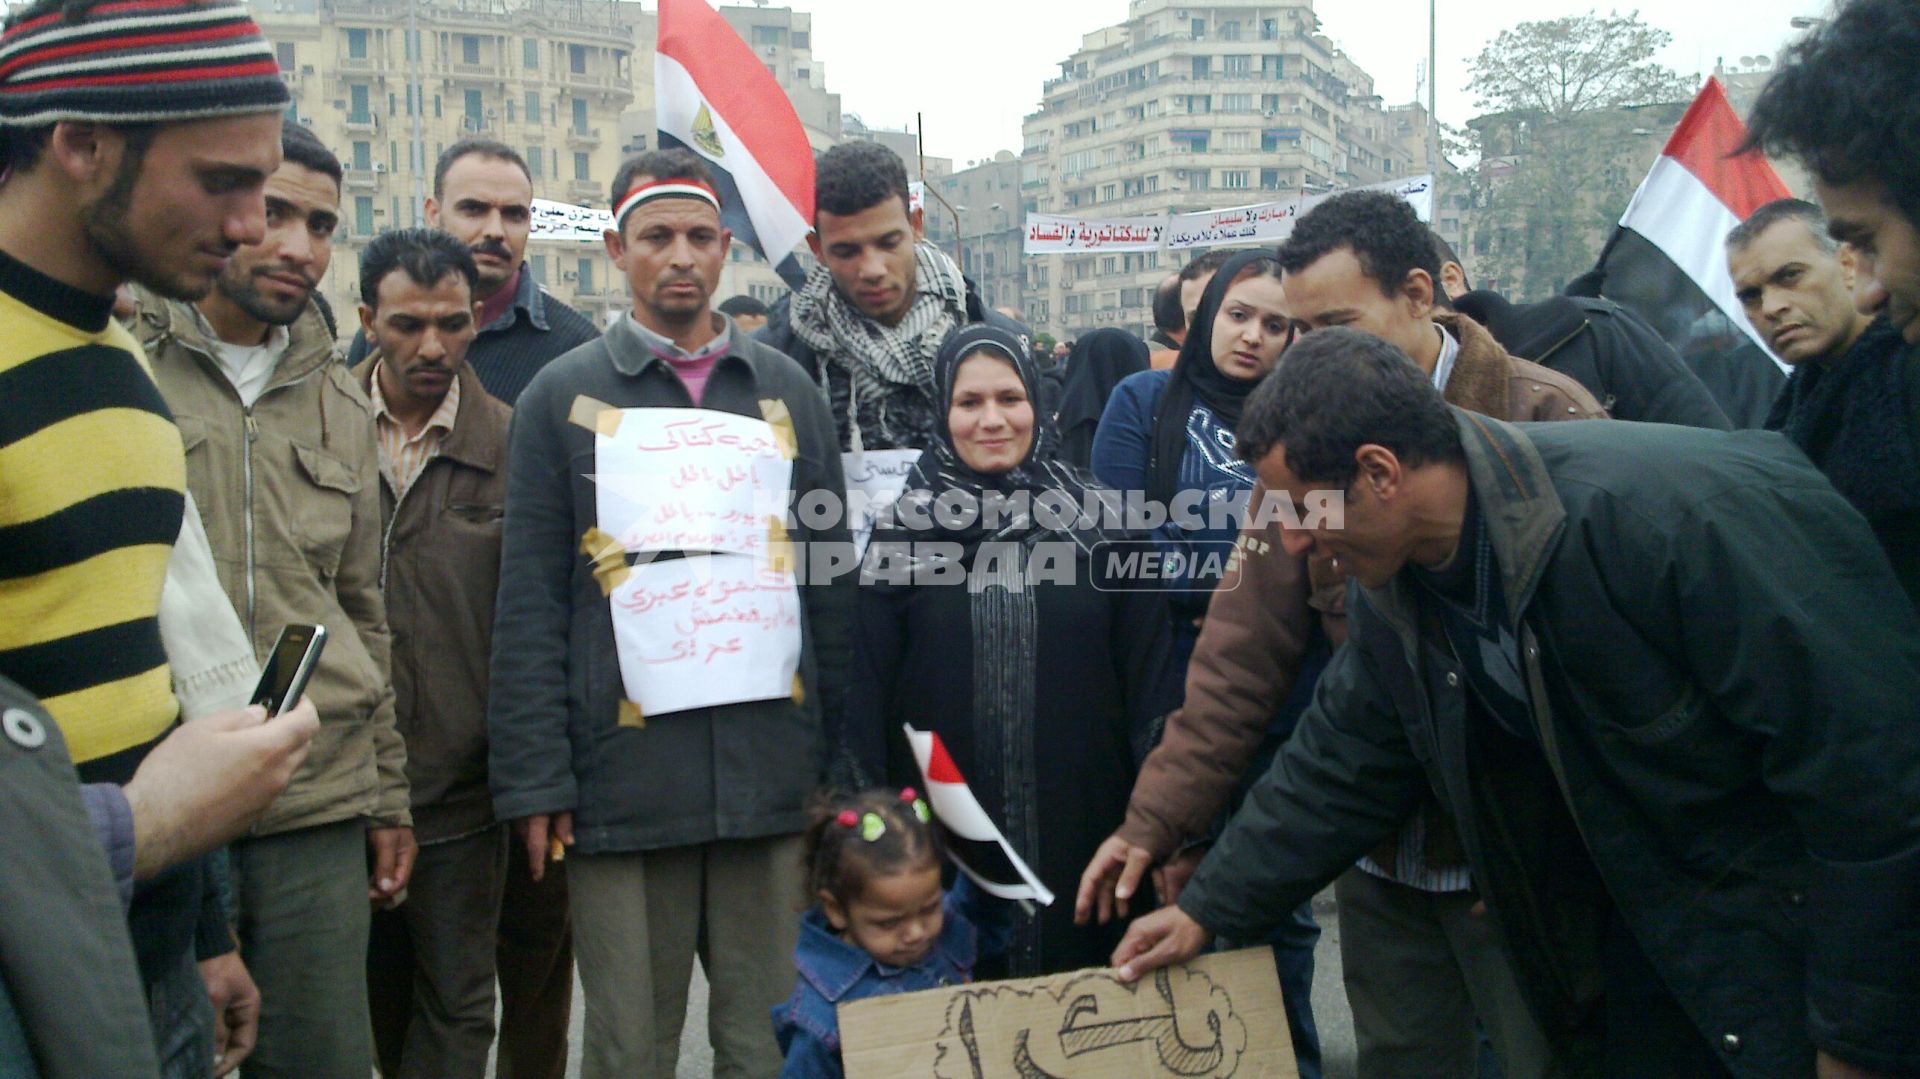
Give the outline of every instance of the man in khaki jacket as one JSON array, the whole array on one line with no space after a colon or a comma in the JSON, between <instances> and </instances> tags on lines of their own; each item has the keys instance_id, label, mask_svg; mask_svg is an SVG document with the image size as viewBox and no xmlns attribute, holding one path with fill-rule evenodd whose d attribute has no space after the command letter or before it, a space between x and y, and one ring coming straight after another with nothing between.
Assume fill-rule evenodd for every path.
<instances>
[{"instance_id":1,"label":"man in khaki jacket","mask_svg":"<svg viewBox=\"0 0 1920 1079\"><path fill-rule=\"evenodd\" d=\"M488 784L486 710L490 648L501 553L510 408L489 395L466 359L478 327L475 262L465 245L442 231L411 229L383 233L361 254L361 325L374 348L354 372L373 403L379 448L385 530L383 587L392 631L396 717L408 749L407 768L419 858L406 903L374 914L367 978L377 1057L385 1079L483 1079L494 1032L495 937L507 869L507 830L494 819Z\"/></svg>"},{"instance_id":2,"label":"man in khaki jacket","mask_svg":"<svg viewBox=\"0 0 1920 1079\"><path fill-rule=\"evenodd\" d=\"M1185 705L1168 722L1162 743L1143 765L1123 825L1098 851L1084 874L1076 911L1084 918L1124 907L1148 866L1159 865L1162 902L1171 903L1198 859L1176 857L1185 845L1205 837L1286 703L1304 658L1321 634L1335 648L1344 640L1347 575L1336 563L1295 560L1281 549L1279 518L1260 513L1265 493L1256 486L1230 571L1214 594L1188 673ZM1558 1066L1521 998L1507 953L1481 914L1459 840L1431 798L1396 838L1339 880L1344 979L1355 1015L1360 1077L1416 1074L1462 1078L1476 1074L1475 1018L1488 1030L1510 1079L1558 1074ZM1434 307L1438 262L1426 230L1405 201L1375 192L1336 196L1302 219L1281 253L1287 302L1302 333L1340 324L1389 340L1418 363L1453 405L1501 419L1525 421L1601 418L1606 414L1588 392L1570 378L1509 355L1478 323Z\"/></svg>"},{"instance_id":3,"label":"man in khaki jacket","mask_svg":"<svg viewBox=\"0 0 1920 1079\"><path fill-rule=\"evenodd\" d=\"M141 292L135 329L186 444L188 486L200 507L221 581L263 658L288 623L323 623L330 639L308 691L322 724L303 769L251 835L231 848L240 947L263 997L258 1046L246 1065L249 1079L366 1075L372 1068L364 966L371 898L391 902L406 886L414 854L402 742L395 726L385 611L380 590L381 519L372 409L364 393L332 356L334 342L311 295L329 263L331 234L338 220L340 164L305 128L290 124L283 134L283 164L266 180L267 226L264 242L237 250L208 296L194 305Z\"/></svg>"}]
</instances>

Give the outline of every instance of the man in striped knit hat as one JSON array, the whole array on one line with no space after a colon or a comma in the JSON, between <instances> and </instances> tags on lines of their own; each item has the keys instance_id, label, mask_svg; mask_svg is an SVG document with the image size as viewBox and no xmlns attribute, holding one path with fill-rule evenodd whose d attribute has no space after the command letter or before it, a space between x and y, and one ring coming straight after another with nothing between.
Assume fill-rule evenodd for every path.
<instances>
[{"instance_id":1,"label":"man in striped knit hat","mask_svg":"<svg viewBox=\"0 0 1920 1079\"><path fill-rule=\"evenodd\" d=\"M223 1070L230 1070L251 1044L258 1002L213 893L215 874L193 855L247 827L287 782L317 724L309 707L283 721L260 724L258 712L215 717L169 738L179 716L157 618L163 575L182 521L186 475L182 441L135 342L109 315L116 286L129 278L181 298L205 295L233 252L265 233L264 182L278 165L280 116L289 101L270 47L242 5L181 0L38 0L13 14L0 37L0 151L7 172L0 188L0 672L40 697L64 733L82 781L121 790L90 805L122 886L164 1076L212 1075L217 1029ZM45 1074L66 1074L54 1053L39 1062ZM74 992L89 992L87 970L74 970ZM180 787L198 783L203 798L189 805ZM224 836L208 836L208 817L223 817Z\"/></svg>"}]
</instances>

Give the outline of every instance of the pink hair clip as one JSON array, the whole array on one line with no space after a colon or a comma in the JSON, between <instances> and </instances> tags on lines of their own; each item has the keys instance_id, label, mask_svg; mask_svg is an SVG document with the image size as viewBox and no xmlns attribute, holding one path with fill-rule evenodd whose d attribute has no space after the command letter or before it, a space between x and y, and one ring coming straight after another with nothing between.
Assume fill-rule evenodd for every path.
<instances>
[{"instance_id":1,"label":"pink hair clip","mask_svg":"<svg viewBox=\"0 0 1920 1079\"><path fill-rule=\"evenodd\" d=\"M860 822L859 814L852 810L844 810L836 818L836 822L839 826L850 830L856 828Z\"/></svg>"},{"instance_id":2,"label":"pink hair clip","mask_svg":"<svg viewBox=\"0 0 1920 1079\"><path fill-rule=\"evenodd\" d=\"M906 787L900 793L900 800L904 803L910 804L918 799L918 795L914 788Z\"/></svg>"}]
</instances>

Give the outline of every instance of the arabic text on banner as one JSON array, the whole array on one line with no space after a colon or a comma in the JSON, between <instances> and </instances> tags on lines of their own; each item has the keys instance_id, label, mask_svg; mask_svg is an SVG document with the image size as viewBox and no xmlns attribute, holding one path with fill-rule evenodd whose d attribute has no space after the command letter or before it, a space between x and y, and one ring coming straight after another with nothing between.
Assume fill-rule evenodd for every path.
<instances>
[{"instance_id":1,"label":"arabic text on banner","mask_svg":"<svg viewBox=\"0 0 1920 1079\"><path fill-rule=\"evenodd\" d=\"M903 492L908 476L921 454L919 449L892 449L843 453L843 469L848 497L849 525L858 553L863 555L873 532L878 515L893 504Z\"/></svg>"},{"instance_id":2,"label":"arabic text on banner","mask_svg":"<svg viewBox=\"0 0 1920 1079\"><path fill-rule=\"evenodd\" d=\"M762 419L703 409L641 408L618 410L618 425L605 424L596 438L596 518L599 529L632 554L668 551L716 551L764 557L768 554L770 519L785 517L793 467L781 452L774 429Z\"/></svg>"},{"instance_id":3,"label":"arabic text on banner","mask_svg":"<svg viewBox=\"0 0 1920 1079\"><path fill-rule=\"evenodd\" d=\"M535 198L532 203L530 240L567 241L602 245L604 231L612 228L612 218L609 210L584 207L544 199Z\"/></svg>"},{"instance_id":4,"label":"arabic text on banner","mask_svg":"<svg viewBox=\"0 0 1920 1079\"><path fill-rule=\"evenodd\" d=\"M1332 197L1333 192L1235 208L1147 218L1088 219L1036 214L1028 215L1025 255L1085 252L1132 252L1195 249L1232 244L1273 245L1289 237L1298 218ZM1370 185L1357 189L1385 191L1407 199L1423 222L1432 220L1433 177L1417 176Z\"/></svg>"},{"instance_id":5,"label":"arabic text on banner","mask_svg":"<svg viewBox=\"0 0 1920 1079\"><path fill-rule=\"evenodd\" d=\"M800 601L793 575L762 558L717 553L640 564L610 596L617 653L626 694L649 718L700 708L790 697L800 661L802 638Z\"/></svg>"}]
</instances>

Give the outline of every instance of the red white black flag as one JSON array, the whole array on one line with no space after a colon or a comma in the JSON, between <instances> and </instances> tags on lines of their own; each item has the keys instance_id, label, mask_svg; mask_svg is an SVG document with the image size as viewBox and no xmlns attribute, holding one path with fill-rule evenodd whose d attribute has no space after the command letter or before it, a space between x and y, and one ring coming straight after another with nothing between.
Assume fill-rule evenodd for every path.
<instances>
[{"instance_id":1,"label":"red white black flag","mask_svg":"<svg viewBox=\"0 0 1920 1079\"><path fill-rule=\"evenodd\" d=\"M1053 894L1014 851L974 795L936 733L919 731L905 724L905 733L925 780L930 807L946 831L949 858L983 890L996 897L1009 900L1031 900L1047 906L1053 902Z\"/></svg>"},{"instance_id":2,"label":"red white black flag","mask_svg":"<svg viewBox=\"0 0 1920 1079\"><path fill-rule=\"evenodd\" d=\"M1568 290L1592 292L1592 278L1599 278L1598 293L1633 310L1654 326L1701 378L1737 427L1759 427L1784 381L1784 371L1745 318L1728 271L1724 243L1727 233L1762 205L1791 194L1761 153L1735 154L1746 133L1717 80L1709 79L1686 113L1628 207L1587 285Z\"/></svg>"},{"instance_id":3,"label":"red white black flag","mask_svg":"<svg viewBox=\"0 0 1920 1079\"><path fill-rule=\"evenodd\" d=\"M660 0L655 65L655 106L661 147L686 149L705 159L721 197L723 222L738 241L750 244L795 288L805 277L795 253L813 225L814 155L798 114L770 71L724 19L704 0Z\"/></svg>"}]
</instances>

